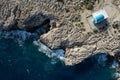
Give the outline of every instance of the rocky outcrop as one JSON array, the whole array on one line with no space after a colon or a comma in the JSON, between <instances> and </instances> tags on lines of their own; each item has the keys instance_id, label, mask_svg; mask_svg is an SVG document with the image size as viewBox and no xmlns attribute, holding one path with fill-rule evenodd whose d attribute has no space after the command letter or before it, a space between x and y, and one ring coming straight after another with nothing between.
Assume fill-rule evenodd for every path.
<instances>
[{"instance_id":1,"label":"rocky outcrop","mask_svg":"<svg viewBox=\"0 0 120 80\"><path fill-rule=\"evenodd\" d=\"M39 1L41 0L37 1L39 0L0 0L0 28L6 30L21 29L31 32L32 32L41 27L45 28L50 29L50 20L51 20L55 17L51 14L47 13L43 13L41 7L39 5L45 1L41 2Z\"/></svg>"},{"instance_id":2,"label":"rocky outcrop","mask_svg":"<svg viewBox=\"0 0 120 80\"><path fill-rule=\"evenodd\" d=\"M59 28L52 29L51 31L46 34L45 34L40 37L42 43L43 42L44 43L49 47L53 49L57 49L60 48L64 49L76 46L77 47L78 46L82 46L82 45L87 38L88 35L80 32L82 30L78 27L74 27L69 25L70 26L63 26Z\"/></svg>"},{"instance_id":3,"label":"rocky outcrop","mask_svg":"<svg viewBox=\"0 0 120 80\"><path fill-rule=\"evenodd\" d=\"M96 45L84 45L81 47L67 48L66 49L66 53L65 54L66 58L65 63L68 65L72 65L80 63L80 62L86 58L87 58L93 54L93 53L96 49Z\"/></svg>"},{"instance_id":4,"label":"rocky outcrop","mask_svg":"<svg viewBox=\"0 0 120 80\"><path fill-rule=\"evenodd\" d=\"M41 27L41 26L45 28L47 27L47 31L49 30L48 28L50 28L50 24L49 26L50 21L56 22L56 21L63 24L63 22L67 20L68 21L73 21L73 19L78 20L74 18L77 17L75 16L79 14L79 13L78 9L76 9L74 8L81 3L79 0L73 1L70 0L66 1L63 3L57 0L0 0L0 28L5 30L18 29L24 29L28 31L32 32L37 29L35 28ZM77 11L76 14L74 14L74 11ZM52 22L51 25L53 24ZM77 5L76 4L77 2Z\"/></svg>"},{"instance_id":5,"label":"rocky outcrop","mask_svg":"<svg viewBox=\"0 0 120 80\"><path fill-rule=\"evenodd\" d=\"M73 23L78 22L80 22L81 18L80 12L81 14L82 10L81 5L80 7L81 1L79 0L74 1L72 0L65 0L62 2L58 0L0 0L0 29L3 30L25 30L29 32L33 32L38 30L39 33L39 28L46 29L41 33L43 33L47 32L49 33L42 36L41 37L41 41L47 45L49 47L53 49L56 49L61 48L65 50L71 48L77 47L81 47L89 35L86 34L81 32L86 30L82 27L77 26L73 28ZM14 31L9 33L13 35L17 33L15 32ZM48 32L50 29L50 27L52 27L50 32ZM83 25L82 23L78 25ZM52 35L49 35L50 34Z\"/></svg>"},{"instance_id":6,"label":"rocky outcrop","mask_svg":"<svg viewBox=\"0 0 120 80\"><path fill-rule=\"evenodd\" d=\"M119 80L120 80L120 78L116 79Z\"/></svg>"},{"instance_id":7,"label":"rocky outcrop","mask_svg":"<svg viewBox=\"0 0 120 80\"><path fill-rule=\"evenodd\" d=\"M68 65L73 65L79 63L85 59L86 58L92 55L99 53L107 53L114 56L117 51L118 53L120 46L120 41L118 37L113 37L109 36L108 32L107 31L98 33L97 34L90 32L92 33L87 34L82 32L81 34L80 30L81 31L79 27L61 26L63 27L57 28L56 28L50 31L46 34L45 34L40 37L41 41L51 48L53 49L57 49L60 48L65 50L65 63Z\"/></svg>"},{"instance_id":8,"label":"rocky outcrop","mask_svg":"<svg viewBox=\"0 0 120 80\"><path fill-rule=\"evenodd\" d=\"M68 65L72 65L76 64L80 62L84 59L90 56L100 52L107 53L113 55L117 52L119 52L120 44L120 42L119 37L114 36L110 36L107 31L107 30L103 32L99 33L89 32L84 26L85 23L81 22L81 15L83 11L83 7L85 6L82 7L81 3L84 0L74 0L76 1L70 0L62 0L65 2L61 2L60 0L0 0L0 29L5 30L25 30L29 32L39 31L41 29L43 30L42 34L43 33L49 32L48 33L41 36L40 38L41 42L45 43L49 48L54 49L64 49L65 51L65 58L66 56L65 63ZM11 32L11 34L14 34L14 32ZM84 22L84 17L83 20Z\"/></svg>"}]
</instances>

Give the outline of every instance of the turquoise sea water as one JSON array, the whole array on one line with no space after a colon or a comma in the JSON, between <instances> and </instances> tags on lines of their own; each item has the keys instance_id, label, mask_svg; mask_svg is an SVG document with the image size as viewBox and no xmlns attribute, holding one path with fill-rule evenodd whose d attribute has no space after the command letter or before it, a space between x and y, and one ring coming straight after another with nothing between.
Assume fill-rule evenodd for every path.
<instances>
[{"instance_id":1,"label":"turquoise sea water","mask_svg":"<svg viewBox=\"0 0 120 80\"><path fill-rule=\"evenodd\" d=\"M33 44L32 41L27 41L23 43L20 45L16 40L12 39L6 39L0 38L0 80L116 80L114 79L113 78L114 70L110 68L110 66L109 65L103 66L101 66L96 63L91 61L87 61L86 63L82 63L74 66L65 66L63 62L58 60L59 59L51 58L47 57L44 53L38 51L38 47Z\"/></svg>"}]
</instances>

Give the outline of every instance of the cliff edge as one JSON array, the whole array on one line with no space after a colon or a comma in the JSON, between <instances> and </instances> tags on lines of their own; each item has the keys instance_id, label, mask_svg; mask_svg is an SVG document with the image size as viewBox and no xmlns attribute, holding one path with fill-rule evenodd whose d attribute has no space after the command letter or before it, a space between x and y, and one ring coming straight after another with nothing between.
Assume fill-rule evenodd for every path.
<instances>
[{"instance_id":1,"label":"cliff edge","mask_svg":"<svg viewBox=\"0 0 120 80\"><path fill-rule=\"evenodd\" d=\"M50 48L54 50L55 49L61 49L65 50L65 61L66 65L74 65L81 62L81 61L90 56L99 53L107 53L114 56L117 52L117 58L119 58L120 38L119 31L120 33L120 25L119 6L118 2L111 2L115 0L112 0L107 1L103 0L91 0L87 3L86 0L0 0L0 29L9 31L10 30L24 30L28 32L34 32L40 28L44 29L43 33L47 33L40 36L40 41L45 44ZM109 17L107 20L107 24L103 27L99 29L93 29L93 27L89 23L88 17L92 15L92 12L94 12L101 9L105 9L108 13ZM120 2L120 0L116 0L116 1ZM112 15L111 13L112 10Z\"/></svg>"}]
</instances>

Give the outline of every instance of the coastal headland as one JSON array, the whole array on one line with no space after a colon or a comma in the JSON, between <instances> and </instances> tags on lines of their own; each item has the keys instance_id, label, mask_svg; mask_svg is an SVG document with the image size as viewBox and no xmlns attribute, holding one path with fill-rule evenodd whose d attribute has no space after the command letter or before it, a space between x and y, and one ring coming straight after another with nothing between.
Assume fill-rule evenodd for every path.
<instances>
[{"instance_id":1,"label":"coastal headland","mask_svg":"<svg viewBox=\"0 0 120 80\"><path fill-rule=\"evenodd\" d=\"M0 0L0 30L9 31L16 30L25 31L30 33L34 33L36 32L40 37L40 39L38 39L52 50L61 49L65 51L65 64L68 65L73 65L77 64L81 62L85 59L89 57L100 53L104 53L109 55L113 57L114 58L108 57L108 59L114 59L119 62L120 62L120 0ZM101 10L105 10L108 16L108 18L101 24L99 29L96 25L92 26L90 20L93 13L98 11Z\"/></svg>"}]
</instances>

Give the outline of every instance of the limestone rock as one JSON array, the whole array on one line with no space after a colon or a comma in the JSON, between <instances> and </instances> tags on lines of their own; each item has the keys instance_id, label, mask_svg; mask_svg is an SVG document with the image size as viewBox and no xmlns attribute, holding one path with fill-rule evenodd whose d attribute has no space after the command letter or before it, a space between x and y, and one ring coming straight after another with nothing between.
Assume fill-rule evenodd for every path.
<instances>
[{"instance_id":1,"label":"limestone rock","mask_svg":"<svg viewBox=\"0 0 120 80\"><path fill-rule=\"evenodd\" d=\"M120 80L120 78L116 79L119 80Z\"/></svg>"},{"instance_id":2,"label":"limestone rock","mask_svg":"<svg viewBox=\"0 0 120 80\"><path fill-rule=\"evenodd\" d=\"M74 65L78 63L83 62L81 61L90 56L91 56L96 49L96 45L84 45L81 47L71 48L67 48L66 50L65 57L66 55L65 63L68 65Z\"/></svg>"},{"instance_id":3,"label":"limestone rock","mask_svg":"<svg viewBox=\"0 0 120 80\"><path fill-rule=\"evenodd\" d=\"M45 2L39 2L43 0L0 0L0 28L3 29L8 30L15 29L19 29L17 28L22 29L28 30L32 29L34 32L34 28L35 29L39 27L43 26L46 28L46 26L50 26L49 25L50 22L49 19L53 19L55 17L51 14L47 13L44 12L43 14L41 7L38 5L42 5L41 6L43 5L41 4ZM46 1L46 5L47 3L48 0ZM47 25L45 26L43 25Z\"/></svg>"},{"instance_id":4,"label":"limestone rock","mask_svg":"<svg viewBox=\"0 0 120 80\"><path fill-rule=\"evenodd\" d=\"M67 26L63 26L59 28L55 28L48 32L47 34L43 34L40 38L41 42L45 43L46 45L52 49L56 49L60 48L64 49L76 46L81 46L83 44L87 37L87 35L80 32L80 28L79 27L75 27L69 26L65 25Z\"/></svg>"},{"instance_id":5,"label":"limestone rock","mask_svg":"<svg viewBox=\"0 0 120 80\"><path fill-rule=\"evenodd\" d=\"M119 50L120 46L120 42L119 38L115 37L110 37L108 33L105 32L96 34L91 33L90 35L86 34L80 32L80 28L78 27L74 27L74 28L71 26L63 26L61 27L52 29L52 30L45 34L40 37L40 40L44 43L49 47L52 49L56 49L60 48L61 50L61 48L65 50L65 64L68 65L74 65L81 62L86 58L92 55L94 55L98 53L108 53L110 55L114 56ZM119 57L115 57L118 58L119 60Z\"/></svg>"},{"instance_id":6,"label":"limestone rock","mask_svg":"<svg viewBox=\"0 0 120 80\"><path fill-rule=\"evenodd\" d=\"M73 4L80 4L82 3L78 0L75 1L71 0L66 0L65 3L59 2L61 1L53 0L0 0L0 27L1 29L5 29L7 30L19 28L20 29L24 29L29 31L30 30L37 29L35 28L42 27L44 24L45 26L43 27L49 27L49 25L47 25L47 23L49 24L49 21L45 21L49 19L50 19L50 21L54 20L55 21L56 25L56 26L60 26L60 24L59 23L63 23L61 24L63 25L65 21L70 21L71 23L73 18L74 20L75 16L80 15L80 10L81 9L77 10L76 14L72 13L76 11L74 8L76 6ZM59 22L58 25L56 22ZM54 27L52 24L51 26Z\"/></svg>"},{"instance_id":7,"label":"limestone rock","mask_svg":"<svg viewBox=\"0 0 120 80\"><path fill-rule=\"evenodd\" d=\"M0 0L0 29L9 30L17 29L24 30L31 32L33 32L37 30L39 33L39 28L46 29L42 31L44 32L49 32L40 37L41 42L42 42L52 49L63 49L66 51L65 54L66 60L65 58L65 63L68 65L72 65L76 64L80 62L91 55L93 55L100 52L104 53L108 53L111 55L115 55L116 52L119 52L120 44L120 40L117 36L117 38L111 34L112 36L111 38L110 36L107 32L111 33L111 30L107 30L100 33L92 33L88 34L84 32L90 31L85 27L81 26L80 21L82 20L82 16L80 15L82 12L81 5L80 7L81 1L79 0L65 0L65 2L63 3L59 2L56 0ZM78 26L74 26L73 23L80 23L76 25ZM111 29L113 28L108 28Z\"/></svg>"}]
</instances>

